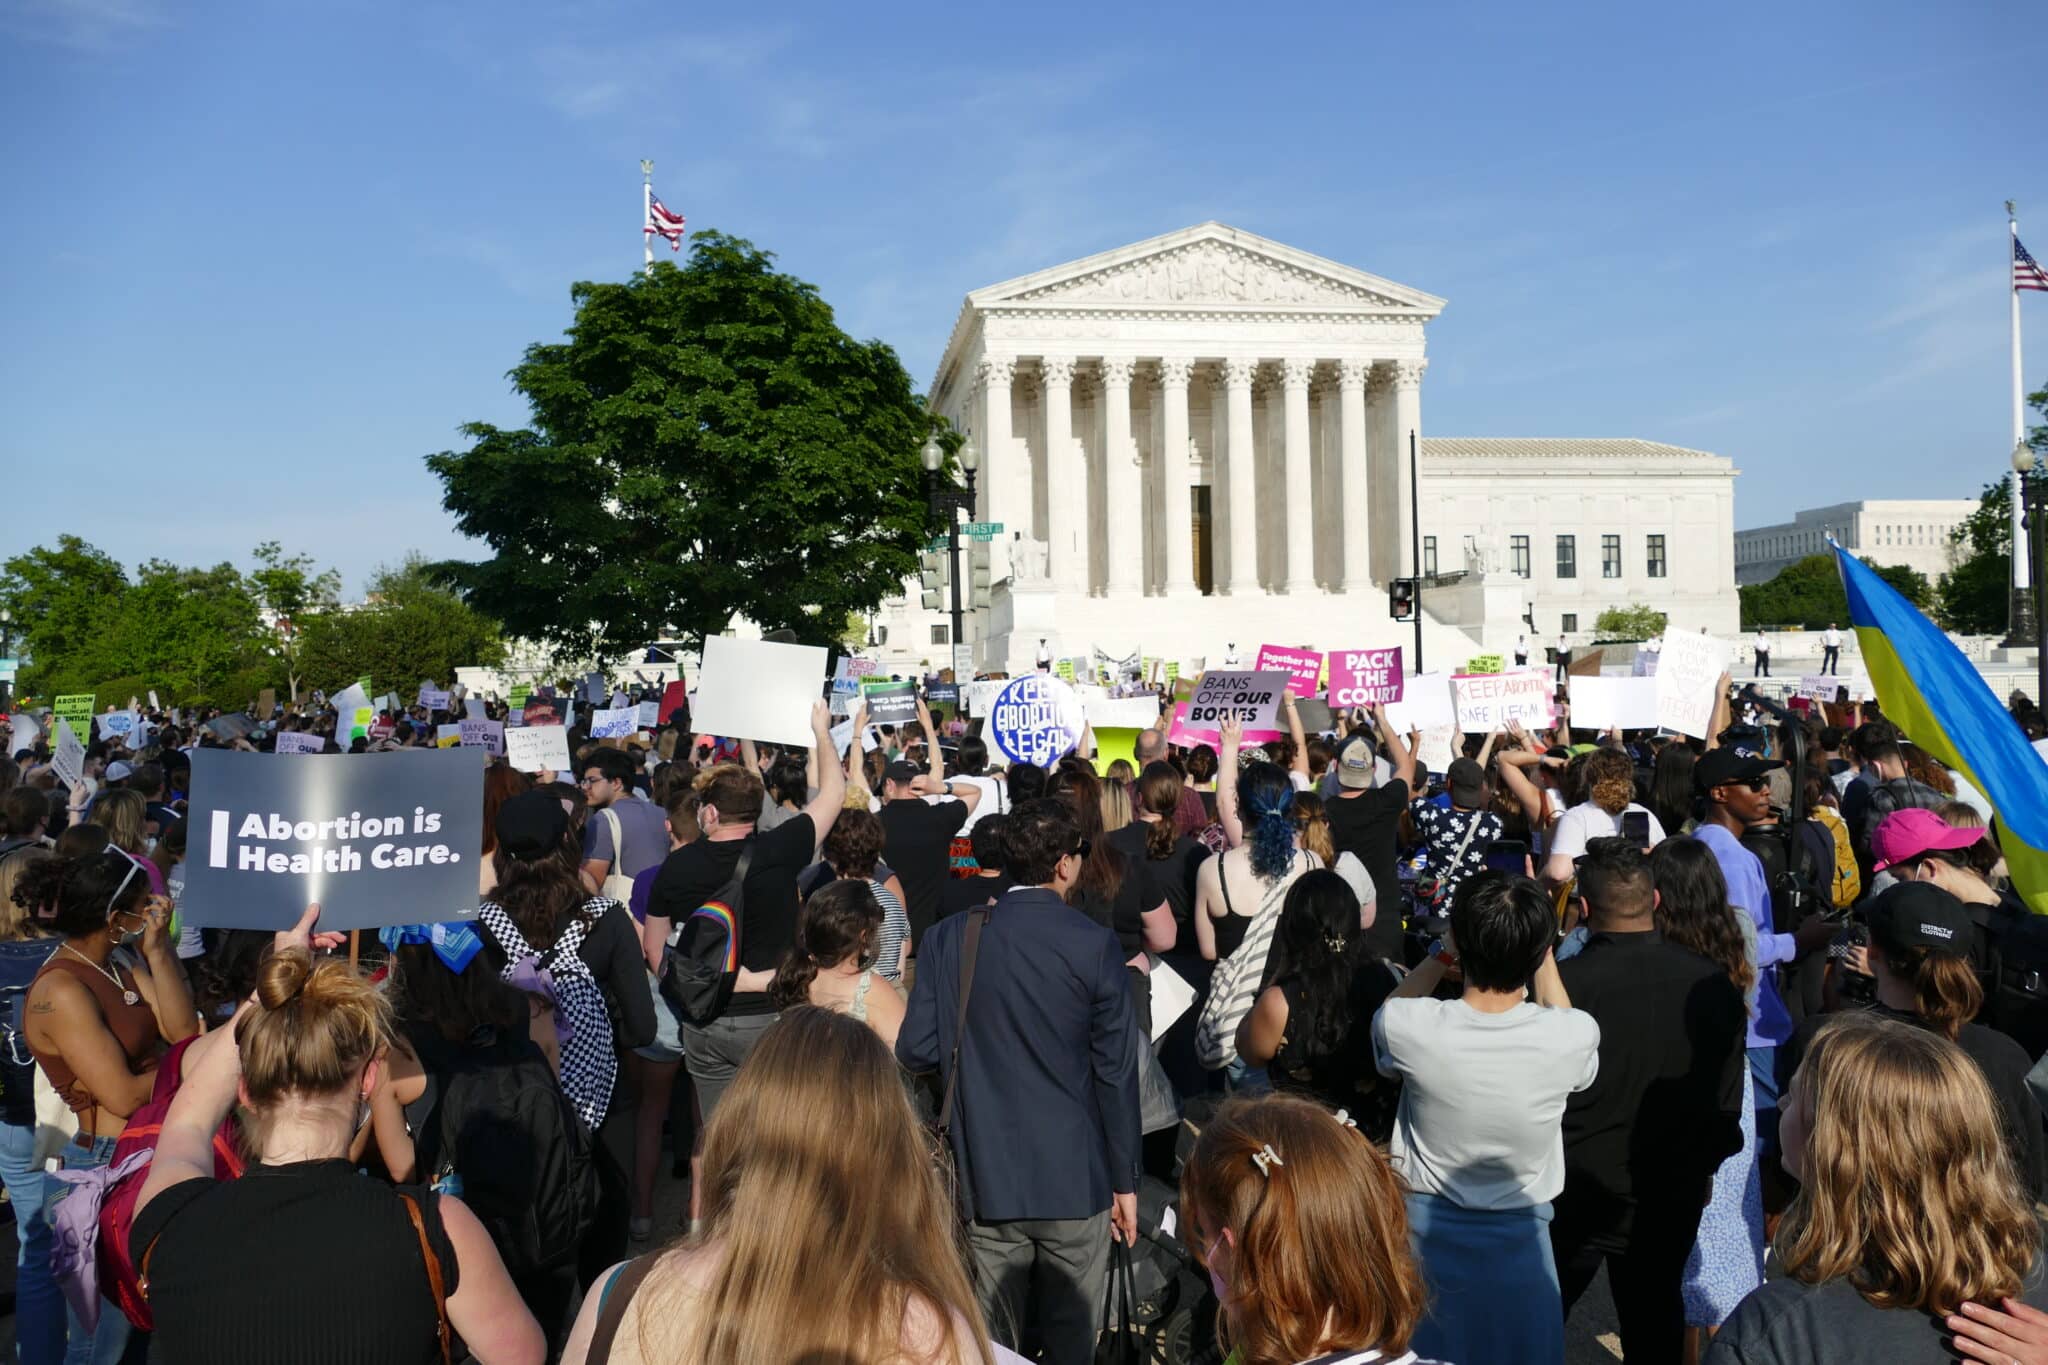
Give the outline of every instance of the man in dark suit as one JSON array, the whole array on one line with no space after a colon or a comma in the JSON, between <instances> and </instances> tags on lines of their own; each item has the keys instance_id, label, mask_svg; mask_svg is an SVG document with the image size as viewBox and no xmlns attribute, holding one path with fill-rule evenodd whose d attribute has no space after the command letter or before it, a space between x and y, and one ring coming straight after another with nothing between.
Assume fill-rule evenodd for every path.
<instances>
[{"instance_id":1,"label":"man in dark suit","mask_svg":"<svg viewBox=\"0 0 2048 1365\"><path fill-rule=\"evenodd\" d=\"M1008 891L991 907L941 919L929 932L897 1045L898 1058L914 1072L946 1071L958 1060L950 1132L977 1270L977 1291L994 1336L1014 1348L1059 1362L1091 1359L1099 1329L1112 1235L1134 1245L1141 1150L1136 1048L1141 1044L1122 952L1116 936L1064 902L1089 852L1066 805L1054 799L1023 802L1010 815L1002 836ZM956 1039L965 931L981 920L963 1039Z\"/></svg>"}]
</instances>

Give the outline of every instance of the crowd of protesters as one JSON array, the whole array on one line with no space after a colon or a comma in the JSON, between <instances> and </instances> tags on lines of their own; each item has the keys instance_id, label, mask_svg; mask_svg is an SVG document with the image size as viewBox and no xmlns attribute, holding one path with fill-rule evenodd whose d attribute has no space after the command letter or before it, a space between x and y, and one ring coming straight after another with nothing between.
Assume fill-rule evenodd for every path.
<instances>
[{"instance_id":1,"label":"crowd of protesters","mask_svg":"<svg viewBox=\"0 0 2048 1365\"><path fill-rule=\"evenodd\" d=\"M313 734L335 755L432 746L450 714L396 708L348 743L318 704L265 716L138 709L122 734L92 725L78 781L59 781L45 717L0 764L0 1161L19 1246L13 1335L24 1362L942 1362L1165 1358L1259 1365L1562 1362L1567 1321L1603 1268L1629 1362L2048 1361L2048 1286L2036 1205L2048 1188L2048 945L2005 878L1995 810L1868 704L1785 711L1725 684L1707 739L1549 727L1466 735L1433 755L1376 707L1309 734L1290 698L1280 740L1250 746L1235 723L1185 749L1153 729L1114 767L1083 738L1048 768L1000 761L975 723L931 710L838 748L823 699L804 748L692 733L687 712L625 740L569 729L569 771L486 767L478 896L343 944L317 910L275 935L181 923L191 752ZM708 1011L671 989L687 927L720 898L736 903L732 968ZM2042 713L2016 697L2011 721L2038 738ZM664 1165L688 1199L657 1201Z\"/></svg>"}]
</instances>

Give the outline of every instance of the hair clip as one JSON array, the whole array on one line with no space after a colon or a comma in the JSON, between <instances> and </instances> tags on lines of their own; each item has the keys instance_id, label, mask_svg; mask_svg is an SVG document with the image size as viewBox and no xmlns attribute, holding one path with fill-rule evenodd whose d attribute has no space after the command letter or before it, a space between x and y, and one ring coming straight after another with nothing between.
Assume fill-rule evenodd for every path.
<instances>
[{"instance_id":1,"label":"hair clip","mask_svg":"<svg viewBox=\"0 0 2048 1365\"><path fill-rule=\"evenodd\" d=\"M1262 1176L1270 1178L1270 1167L1285 1165L1270 1143L1263 1144L1262 1151L1252 1154L1252 1159Z\"/></svg>"},{"instance_id":2,"label":"hair clip","mask_svg":"<svg viewBox=\"0 0 2048 1365\"><path fill-rule=\"evenodd\" d=\"M1334 953L1342 953L1346 948L1346 941L1341 935L1327 935L1324 940L1327 949Z\"/></svg>"},{"instance_id":3,"label":"hair clip","mask_svg":"<svg viewBox=\"0 0 2048 1365\"><path fill-rule=\"evenodd\" d=\"M1358 1126L1345 1109L1339 1109L1334 1116L1336 1121L1343 1126L1355 1130Z\"/></svg>"}]
</instances>

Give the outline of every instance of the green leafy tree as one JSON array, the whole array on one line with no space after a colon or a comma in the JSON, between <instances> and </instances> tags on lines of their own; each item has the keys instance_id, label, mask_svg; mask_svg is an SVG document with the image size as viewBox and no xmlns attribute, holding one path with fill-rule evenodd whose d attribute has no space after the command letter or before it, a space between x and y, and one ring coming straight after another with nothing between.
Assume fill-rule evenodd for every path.
<instances>
[{"instance_id":1,"label":"green leafy tree","mask_svg":"<svg viewBox=\"0 0 2048 1365\"><path fill-rule=\"evenodd\" d=\"M1596 638L1605 641L1627 642L1648 640L1661 636L1668 621L1667 613L1645 606L1607 608L1600 613L1595 623Z\"/></svg>"},{"instance_id":2,"label":"green leafy tree","mask_svg":"<svg viewBox=\"0 0 2048 1365\"><path fill-rule=\"evenodd\" d=\"M564 342L532 345L510 378L533 412L530 429L467 425L471 448L428 456L459 529L491 546L492 559L436 567L515 634L611 660L673 629L693 645L744 615L765 631L788 630L800 641L829 645L841 635L849 613L873 609L914 571L919 544L929 533L919 451L934 425L893 350L878 341L858 342L841 330L814 286L774 270L770 255L741 240L709 231L696 236L685 269L664 263L624 284L578 283L571 290L577 313Z\"/></svg>"},{"instance_id":3,"label":"green leafy tree","mask_svg":"<svg viewBox=\"0 0 2048 1365\"><path fill-rule=\"evenodd\" d=\"M25 661L17 680L23 695L45 695L55 690L50 684L56 670L83 658L105 626L107 609L127 590L127 579L121 565L77 536L63 533L54 548L37 546L0 564L0 605L12 612L11 634Z\"/></svg>"},{"instance_id":4,"label":"green leafy tree","mask_svg":"<svg viewBox=\"0 0 2048 1365\"><path fill-rule=\"evenodd\" d=\"M452 681L458 667L477 665L494 667L505 659L505 645L499 625L471 607L456 593L443 585L416 554L396 568L380 568L370 579L366 604L358 608L332 611L307 617L299 644L299 663L303 676L320 681L330 692L367 673L378 687L411 688L423 680Z\"/></svg>"},{"instance_id":5,"label":"green leafy tree","mask_svg":"<svg viewBox=\"0 0 2048 1365\"><path fill-rule=\"evenodd\" d=\"M314 612L334 610L340 591L340 576L331 569L316 573L312 558L302 555L285 556L278 541L265 541L254 549L257 567L246 576L262 607L270 613L286 673L290 699L297 701L299 680L298 660L299 640L305 618Z\"/></svg>"},{"instance_id":6,"label":"green leafy tree","mask_svg":"<svg viewBox=\"0 0 2048 1365\"><path fill-rule=\"evenodd\" d=\"M1941 580L1939 592L1940 610L1947 628L1966 634L1986 634L2005 630L2010 608L2011 552L2010 483L2002 477L1985 485L1977 508L1950 536L1956 553L1955 565Z\"/></svg>"},{"instance_id":7,"label":"green leafy tree","mask_svg":"<svg viewBox=\"0 0 2048 1365\"><path fill-rule=\"evenodd\" d=\"M1740 587L1742 625L1745 630L1761 627L1799 627L1819 630L1831 624L1847 626L1849 608L1833 553L1824 553L1805 557L1792 563L1767 582ZM1876 574L1923 611L1933 603L1934 593L1926 577L1908 566L1871 566Z\"/></svg>"}]
</instances>

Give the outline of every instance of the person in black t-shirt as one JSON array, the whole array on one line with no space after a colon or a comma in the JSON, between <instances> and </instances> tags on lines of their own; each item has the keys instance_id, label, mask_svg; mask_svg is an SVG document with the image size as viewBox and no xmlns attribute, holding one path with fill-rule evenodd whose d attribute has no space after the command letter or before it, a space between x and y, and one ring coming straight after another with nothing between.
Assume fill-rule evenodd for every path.
<instances>
[{"instance_id":1,"label":"person in black t-shirt","mask_svg":"<svg viewBox=\"0 0 2048 1365\"><path fill-rule=\"evenodd\" d=\"M967 910L994 903L1009 887L1004 873L1001 839L1008 818L1002 814L990 814L977 821L970 833L972 855L977 865L976 875L963 878L949 878L941 889L937 919L942 920Z\"/></svg>"},{"instance_id":2,"label":"person in black t-shirt","mask_svg":"<svg viewBox=\"0 0 2048 1365\"><path fill-rule=\"evenodd\" d=\"M1374 752L1370 740L1355 734L1340 747L1335 765L1340 793L1324 804L1335 852L1351 852L1365 868L1374 885L1377 914L1365 937L1371 954L1397 962L1404 961L1404 920L1396 867L1398 826L1416 780L1415 748L1393 732L1383 707L1374 707L1374 721L1388 748L1394 771L1387 783L1374 787Z\"/></svg>"},{"instance_id":3,"label":"person in black t-shirt","mask_svg":"<svg viewBox=\"0 0 2048 1365\"><path fill-rule=\"evenodd\" d=\"M1566 1315L1604 1263L1608 1270L1625 1355L1631 1360L1678 1361L1686 1330L1681 1284L1717 1167L1740 1149L1747 1010L1741 993L1722 965L1663 938L1653 919L1657 901L1650 864L1639 849L1621 838L1595 838L1577 861L1577 884L1592 935L1581 952L1558 966L1574 1008L1590 1013L1600 1026L1598 1074L1590 1087L1567 1098L1562 1125L1566 1186L1555 1203L1551 1235Z\"/></svg>"},{"instance_id":4,"label":"person in black t-shirt","mask_svg":"<svg viewBox=\"0 0 2048 1365\"><path fill-rule=\"evenodd\" d=\"M845 777L837 763L819 763L819 791L803 810L769 833L756 835L755 827L766 797L760 777L735 764L715 772L700 794L699 839L669 854L654 882L645 929L647 943L666 942L670 932L721 891L736 869L744 844L753 847L739 919L740 972L724 1014L701 1027L685 1023L682 1029L686 1064L707 1122L737 1070L775 1015L766 993L775 971L794 942L799 903L796 882L836 820L845 796ZM833 753L827 707L822 700L814 704L811 721L817 753Z\"/></svg>"},{"instance_id":5,"label":"person in black t-shirt","mask_svg":"<svg viewBox=\"0 0 2048 1365\"><path fill-rule=\"evenodd\" d=\"M927 803L917 785L925 772L905 760L891 762L884 771L880 815L884 833L884 855L904 887L912 935L912 953L938 914L940 892L950 873L952 837L963 828L971 812L968 803L956 797Z\"/></svg>"}]
</instances>

